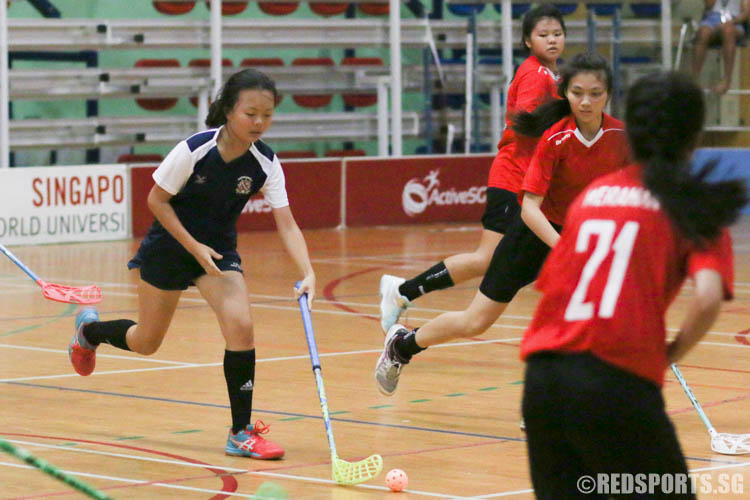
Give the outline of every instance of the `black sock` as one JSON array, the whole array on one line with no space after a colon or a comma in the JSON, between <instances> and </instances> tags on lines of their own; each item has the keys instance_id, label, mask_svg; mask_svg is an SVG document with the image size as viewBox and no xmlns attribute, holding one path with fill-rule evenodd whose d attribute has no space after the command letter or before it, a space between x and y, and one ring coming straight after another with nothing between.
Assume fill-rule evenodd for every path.
<instances>
[{"instance_id":1,"label":"black sock","mask_svg":"<svg viewBox=\"0 0 750 500\"><path fill-rule=\"evenodd\" d=\"M256 362L255 349L244 351L233 351L225 350L224 363L224 372L227 385L232 416L232 432L236 433L244 429L250 422L252 407L252 401Z\"/></svg>"},{"instance_id":2,"label":"black sock","mask_svg":"<svg viewBox=\"0 0 750 500\"><path fill-rule=\"evenodd\" d=\"M424 294L437 290L449 288L455 285L443 261L441 261L430 268L421 274L405 282L399 286L399 292L404 296L411 301L419 297Z\"/></svg>"},{"instance_id":3,"label":"black sock","mask_svg":"<svg viewBox=\"0 0 750 500\"><path fill-rule=\"evenodd\" d=\"M93 345L97 346L101 343L106 343L121 349L130 351L126 341L126 335L128 330L131 326L136 324L133 320L121 319L120 320L104 321L99 321L85 325L83 329L83 334L86 340Z\"/></svg>"},{"instance_id":4,"label":"black sock","mask_svg":"<svg viewBox=\"0 0 750 500\"><path fill-rule=\"evenodd\" d=\"M416 333L417 329L416 329L400 337L394 344L394 350L401 362L405 364L411 360L412 356L426 349L419 346L416 342Z\"/></svg>"}]
</instances>

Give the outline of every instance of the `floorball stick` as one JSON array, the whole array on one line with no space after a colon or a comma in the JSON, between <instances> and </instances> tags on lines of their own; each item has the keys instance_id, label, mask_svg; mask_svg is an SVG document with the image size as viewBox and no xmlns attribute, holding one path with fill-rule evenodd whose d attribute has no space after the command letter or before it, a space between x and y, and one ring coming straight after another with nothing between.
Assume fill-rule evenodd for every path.
<instances>
[{"instance_id":1,"label":"floorball stick","mask_svg":"<svg viewBox=\"0 0 750 500\"><path fill-rule=\"evenodd\" d=\"M698 402L676 364L672 364L671 368L686 394L695 408L704 424L707 428L711 438L711 449L718 453L732 455L750 454L750 434L746 434L740 435L724 433L718 433L710 422L707 416Z\"/></svg>"},{"instance_id":2,"label":"floorball stick","mask_svg":"<svg viewBox=\"0 0 750 500\"><path fill-rule=\"evenodd\" d=\"M382 469L383 462L381 455L372 455L365 459L357 462L348 462L338 457L332 430L327 400L324 387L318 351L315 338L309 309L307 293L303 293L298 300L310 357L314 373L327 436L331 453L332 471L333 480L342 485L352 485L366 481L378 475ZM298 281L296 288L301 285Z\"/></svg>"},{"instance_id":3,"label":"floorball stick","mask_svg":"<svg viewBox=\"0 0 750 500\"><path fill-rule=\"evenodd\" d=\"M9 250L4 245L0 244L0 251L27 274L27 275L39 285L45 298L59 302L77 304L94 304L102 301L102 294L100 289L95 285L91 285L83 287L73 287L60 285L46 282L40 278L34 273Z\"/></svg>"}]
</instances>

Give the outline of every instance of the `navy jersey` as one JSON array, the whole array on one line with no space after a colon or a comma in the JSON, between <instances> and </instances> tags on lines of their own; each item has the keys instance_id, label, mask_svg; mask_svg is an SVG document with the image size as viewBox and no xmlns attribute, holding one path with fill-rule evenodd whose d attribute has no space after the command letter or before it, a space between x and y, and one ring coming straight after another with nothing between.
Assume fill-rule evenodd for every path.
<instances>
[{"instance_id":1,"label":"navy jersey","mask_svg":"<svg viewBox=\"0 0 750 500\"><path fill-rule=\"evenodd\" d=\"M183 226L198 241L211 247L220 252L236 248L236 221L251 195L261 191L272 208L280 208L288 205L284 176L280 162L270 147L261 141L256 141L246 153L227 163L220 156L217 145L220 128L198 133L179 143L168 155L153 174L156 184L173 196L169 202ZM180 245L156 219L143 242L142 247L154 245L159 247Z\"/></svg>"}]
</instances>

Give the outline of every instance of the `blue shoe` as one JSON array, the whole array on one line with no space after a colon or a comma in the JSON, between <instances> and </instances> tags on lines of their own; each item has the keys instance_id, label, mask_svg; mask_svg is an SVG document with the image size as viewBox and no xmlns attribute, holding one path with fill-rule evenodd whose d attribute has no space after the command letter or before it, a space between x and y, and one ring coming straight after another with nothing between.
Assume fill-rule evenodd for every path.
<instances>
[{"instance_id":1,"label":"blue shoe","mask_svg":"<svg viewBox=\"0 0 750 500\"><path fill-rule=\"evenodd\" d=\"M94 371L96 359L96 346L87 341L82 332L84 326L99 320L98 311L94 308L88 307L80 310L76 317L75 324L76 330L72 339L69 344L68 351L70 360L75 370L79 375L88 376Z\"/></svg>"},{"instance_id":2,"label":"blue shoe","mask_svg":"<svg viewBox=\"0 0 750 500\"><path fill-rule=\"evenodd\" d=\"M386 274L381 276L380 285L380 294L381 298L380 307L380 316L381 328L385 334L398 322L401 315L410 305L410 301L399 292L399 286L406 281L402 278Z\"/></svg>"},{"instance_id":3,"label":"blue shoe","mask_svg":"<svg viewBox=\"0 0 750 500\"><path fill-rule=\"evenodd\" d=\"M254 425L249 425L243 430L234 435L230 429L225 449L226 455L246 457L265 460L270 459L275 459L283 457L284 451L280 446L263 438L261 435L268 432L269 426L265 425L262 421L258 420Z\"/></svg>"}]
</instances>

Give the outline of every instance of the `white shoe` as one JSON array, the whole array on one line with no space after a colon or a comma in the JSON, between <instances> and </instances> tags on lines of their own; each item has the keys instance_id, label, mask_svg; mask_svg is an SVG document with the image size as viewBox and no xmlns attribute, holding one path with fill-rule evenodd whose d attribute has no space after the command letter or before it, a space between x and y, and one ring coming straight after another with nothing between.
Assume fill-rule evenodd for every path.
<instances>
[{"instance_id":1,"label":"white shoe","mask_svg":"<svg viewBox=\"0 0 750 500\"><path fill-rule=\"evenodd\" d=\"M380 284L380 294L381 298L380 307L380 317L381 327L384 333L387 333L392 326L397 323L401 315L410 305L410 301L404 296L400 294L398 288L406 280L402 278L386 274L381 277Z\"/></svg>"},{"instance_id":2,"label":"white shoe","mask_svg":"<svg viewBox=\"0 0 750 500\"><path fill-rule=\"evenodd\" d=\"M396 353L393 344L400 338L408 335L409 331L400 324L394 324L387 333L384 342L384 349L376 365L375 374L378 390L384 395L391 396L396 390L403 365L409 363L402 361Z\"/></svg>"},{"instance_id":3,"label":"white shoe","mask_svg":"<svg viewBox=\"0 0 750 500\"><path fill-rule=\"evenodd\" d=\"M519 425L520 430L524 431L525 433L526 429L525 420L522 418Z\"/></svg>"}]
</instances>

